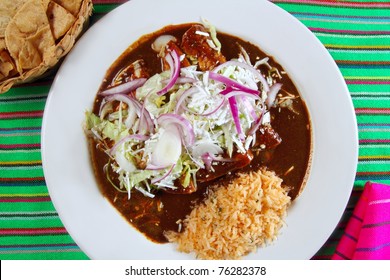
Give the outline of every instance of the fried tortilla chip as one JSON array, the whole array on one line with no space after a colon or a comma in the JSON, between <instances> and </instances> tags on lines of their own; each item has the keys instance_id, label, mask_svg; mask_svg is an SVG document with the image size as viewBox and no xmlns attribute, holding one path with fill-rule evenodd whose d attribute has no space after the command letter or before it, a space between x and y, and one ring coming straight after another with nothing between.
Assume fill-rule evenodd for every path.
<instances>
[{"instance_id":1,"label":"fried tortilla chip","mask_svg":"<svg viewBox=\"0 0 390 280\"><path fill-rule=\"evenodd\" d=\"M92 0L0 0L0 93L6 92L11 87L15 84L30 82L40 77L50 69L56 66L63 56L64 56L70 51L78 37L86 26L88 19L92 12L93 5Z\"/></svg>"},{"instance_id":2,"label":"fried tortilla chip","mask_svg":"<svg viewBox=\"0 0 390 280\"><path fill-rule=\"evenodd\" d=\"M13 75L16 73L16 69L12 59L9 54L6 50L0 50L0 80L3 78Z\"/></svg>"},{"instance_id":3,"label":"fried tortilla chip","mask_svg":"<svg viewBox=\"0 0 390 280\"><path fill-rule=\"evenodd\" d=\"M1 0L0 3L0 39L4 37L5 31L8 24L17 12L19 9L27 0Z\"/></svg>"},{"instance_id":4,"label":"fried tortilla chip","mask_svg":"<svg viewBox=\"0 0 390 280\"><path fill-rule=\"evenodd\" d=\"M57 2L56 3L64 8L72 14L72 15L77 16L78 12L79 14L81 3L84 1L82 0L53 0L53 2Z\"/></svg>"},{"instance_id":5,"label":"fried tortilla chip","mask_svg":"<svg viewBox=\"0 0 390 280\"><path fill-rule=\"evenodd\" d=\"M48 4L47 12L47 16L49 20L52 32L55 39L56 40L63 36L70 28L72 26L76 19L70 12L61 6L56 3L52 1Z\"/></svg>"},{"instance_id":6,"label":"fried tortilla chip","mask_svg":"<svg viewBox=\"0 0 390 280\"><path fill-rule=\"evenodd\" d=\"M15 62L19 73L23 73L24 69L31 69L40 65L44 58L50 55L48 52L53 51L55 43L46 14L46 9L40 0L29 0L20 8L8 25L5 32L5 39L8 50Z\"/></svg>"}]
</instances>

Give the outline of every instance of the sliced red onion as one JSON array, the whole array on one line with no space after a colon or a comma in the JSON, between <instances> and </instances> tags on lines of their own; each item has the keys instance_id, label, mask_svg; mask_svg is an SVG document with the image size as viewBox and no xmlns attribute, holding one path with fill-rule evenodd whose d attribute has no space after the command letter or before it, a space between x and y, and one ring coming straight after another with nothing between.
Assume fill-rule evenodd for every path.
<instances>
[{"instance_id":1,"label":"sliced red onion","mask_svg":"<svg viewBox=\"0 0 390 280\"><path fill-rule=\"evenodd\" d=\"M182 151L182 138L178 128L174 124L166 127L164 131L161 134L153 148L150 158L150 164L161 167L164 166L169 166L176 163L180 156Z\"/></svg>"},{"instance_id":2,"label":"sliced red onion","mask_svg":"<svg viewBox=\"0 0 390 280\"><path fill-rule=\"evenodd\" d=\"M239 113L237 101L235 97L233 96L228 99L231 113L236 127L236 130L239 136L240 140L244 140L245 136L243 135L241 126L239 118ZM232 87L227 87L227 88L220 92L220 94L225 95L225 96L235 91Z\"/></svg>"},{"instance_id":3,"label":"sliced red onion","mask_svg":"<svg viewBox=\"0 0 390 280\"><path fill-rule=\"evenodd\" d=\"M128 160L125 156L125 155L120 152L115 154L115 160L117 164L118 164L120 168L127 172L132 172L136 170L136 167L133 162Z\"/></svg>"},{"instance_id":4,"label":"sliced red onion","mask_svg":"<svg viewBox=\"0 0 390 280\"><path fill-rule=\"evenodd\" d=\"M225 158L218 156L213 155L212 153L206 152L201 157L201 158L205 165L207 170L210 171L214 170L213 169L212 164L214 161L219 162L231 162L235 161L234 159L230 158Z\"/></svg>"},{"instance_id":5,"label":"sliced red onion","mask_svg":"<svg viewBox=\"0 0 390 280\"><path fill-rule=\"evenodd\" d=\"M242 142L245 138L245 136L242 131L241 124L239 118L239 113L237 101L235 97L232 97L228 99L232 115L236 128L239 138Z\"/></svg>"},{"instance_id":6,"label":"sliced red onion","mask_svg":"<svg viewBox=\"0 0 390 280\"><path fill-rule=\"evenodd\" d=\"M256 133L256 132L262 124L263 117L265 113L265 108L263 105L263 109L260 116L257 121L256 121L248 132L248 135L252 135Z\"/></svg>"},{"instance_id":7,"label":"sliced red onion","mask_svg":"<svg viewBox=\"0 0 390 280\"><path fill-rule=\"evenodd\" d=\"M149 112L141 104L138 100L131 96L120 94L114 94L106 97L105 100L109 102L114 100L123 102L128 105L128 116L126 120L125 119L125 124L127 128L131 128L134 123L135 113L140 119L140 129L137 129L143 134L152 131L154 126Z\"/></svg>"},{"instance_id":8,"label":"sliced red onion","mask_svg":"<svg viewBox=\"0 0 390 280\"><path fill-rule=\"evenodd\" d=\"M167 168L171 165L161 165L163 166L154 165L150 163L144 168L147 170L162 170Z\"/></svg>"},{"instance_id":9,"label":"sliced red onion","mask_svg":"<svg viewBox=\"0 0 390 280\"><path fill-rule=\"evenodd\" d=\"M124 137L113 145L109 152L110 152L111 155L115 154L115 153L119 147L120 146L125 143L130 141L133 139L140 141L145 141L150 138L149 137L149 136L144 135L140 134L131 134L133 135L128 135Z\"/></svg>"},{"instance_id":10,"label":"sliced red onion","mask_svg":"<svg viewBox=\"0 0 390 280\"><path fill-rule=\"evenodd\" d=\"M181 116L176 114L168 113L167 114L163 114L158 117L157 122L160 126L165 128L171 125L173 125L177 127L181 134L181 138L183 139L185 145L188 146L193 145L195 138L195 134L193 130L193 128L191 124L188 120Z\"/></svg>"},{"instance_id":11,"label":"sliced red onion","mask_svg":"<svg viewBox=\"0 0 390 280\"><path fill-rule=\"evenodd\" d=\"M113 110L112 102L106 102L104 99L101 103L99 111L99 116L101 119L105 119L104 118L107 114L108 113L112 110Z\"/></svg>"},{"instance_id":12,"label":"sliced red onion","mask_svg":"<svg viewBox=\"0 0 390 280\"><path fill-rule=\"evenodd\" d=\"M175 164L172 164L172 165L169 169L163 176L155 178L154 177L151 181L152 184L155 184L161 181L167 177L171 174L175 166Z\"/></svg>"},{"instance_id":13,"label":"sliced red onion","mask_svg":"<svg viewBox=\"0 0 390 280\"><path fill-rule=\"evenodd\" d=\"M233 66L240 67L249 71L260 81L265 91L268 92L269 88L269 86L266 80L263 76L256 68L249 64L243 62L235 61L228 61L222 64L221 64L213 69L213 72L217 72L224 68L229 66Z\"/></svg>"},{"instance_id":14,"label":"sliced red onion","mask_svg":"<svg viewBox=\"0 0 390 280\"><path fill-rule=\"evenodd\" d=\"M161 35L153 42L151 46L154 51L158 53L160 53L170 41L176 42L177 40L177 38L171 35Z\"/></svg>"},{"instance_id":15,"label":"sliced red onion","mask_svg":"<svg viewBox=\"0 0 390 280\"><path fill-rule=\"evenodd\" d=\"M253 95L253 94L238 90L233 90L226 94L225 93L225 98L230 99L228 98L235 97L248 97L254 99L259 99L261 98L257 95Z\"/></svg>"},{"instance_id":16,"label":"sliced red onion","mask_svg":"<svg viewBox=\"0 0 390 280\"><path fill-rule=\"evenodd\" d=\"M128 115L125 121L124 122L127 128L131 128L134 124L135 118L135 114L139 116L140 115L140 111L139 102L132 97L128 96L129 95L118 94L114 94L106 97L105 100L108 102L114 101L119 101L127 104L128 106Z\"/></svg>"},{"instance_id":17,"label":"sliced red onion","mask_svg":"<svg viewBox=\"0 0 390 280\"><path fill-rule=\"evenodd\" d=\"M180 75L177 79L175 84L188 84L186 83L193 84L197 82L197 80L196 79L189 77L180 77ZM170 79L169 77L168 79L166 79L162 80L162 83L169 83Z\"/></svg>"},{"instance_id":18,"label":"sliced red onion","mask_svg":"<svg viewBox=\"0 0 390 280\"><path fill-rule=\"evenodd\" d=\"M259 95L259 91L252 89L233 80L220 74L213 72L209 72L209 78L216 81L223 83L228 87L231 87L237 90L239 90L255 95Z\"/></svg>"},{"instance_id":19,"label":"sliced red onion","mask_svg":"<svg viewBox=\"0 0 390 280\"><path fill-rule=\"evenodd\" d=\"M112 87L103 91L99 93L99 95L104 96L106 96L114 94L126 94L142 86L148 80L145 78L141 78L133 80L132 80L128 82L121 84L117 86Z\"/></svg>"},{"instance_id":20,"label":"sliced red onion","mask_svg":"<svg viewBox=\"0 0 390 280\"><path fill-rule=\"evenodd\" d=\"M192 151L192 155L197 158L202 156L203 154L208 153L212 155L220 154L224 152L223 151L221 147L214 143L210 142L206 142L200 143L198 142L195 146Z\"/></svg>"},{"instance_id":21,"label":"sliced red onion","mask_svg":"<svg viewBox=\"0 0 390 280\"><path fill-rule=\"evenodd\" d=\"M191 87L183 92L178 99L175 107L175 111L174 111L176 114L179 113L181 106L182 108L182 103L184 102L186 98L199 91L196 87Z\"/></svg>"},{"instance_id":22,"label":"sliced red onion","mask_svg":"<svg viewBox=\"0 0 390 280\"><path fill-rule=\"evenodd\" d=\"M213 160L210 154L211 153L204 153L201 157L202 161L204 162L205 166L208 171L213 171L212 164Z\"/></svg>"},{"instance_id":23,"label":"sliced red onion","mask_svg":"<svg viewBox=\"0 0 390 280\"><path fill-rule=\"evenodd\" d=\"M215 113L225 104L225 102L224 98L216 108L213 108L202 114L195 112L187 107L188 106L183 105L185 99L195 93L199 92L199 88L195 87L191 87L184 92L182 93L177 102L175 109L175 113L178 114L180 113L180 108L184 108L187 111L193 114L200 116L209 116Z\"/></svg>"},{"instance_id":24,"label":"sliced red onion","mask_svg":"<svg viewBox=\"0 0 390 280\"><path fill-rule=\"evenodd\" d=\"M178 54L174 49L165 56L165 58L170 68L170 78L168 82L161 90L157 92L158 95L162 95L168 92L175 84L179 76L180 70L180 58Z\"/></svg>"},{"instance_id":25,"label":"sliced red onion","mask_svg":"<svg viewBox=\"0 0 390 280\"><path fill-rule=\"evenodd\" d=\"M154 130L154 125L153 121L149 112L145 107L145 103L143 103L141 109L141 114L139 126L139 132L142 133L153 132Z\"/></svg>"},{"instance_id":26,"label":"sliced red onion","mask_svg":"<svg viewBox=\"0 0 390 280\"><path fill-rule=\"evenodd\" d=\"M282 84L280 83L274 83L276 84L272 85L267 95L267 98L265 102L267 106L267 108L271 108L273 105L275 101L276 97L282 86Z\"/></svg>"},{"instance_id":27,"label":"sliced red onion","mask_svg":"<svg viewBox=\"0 0 390 280\"><path fill-rule=\"evenodd\" d=\"M247 96L240 96L240 98L249 112L250 112L250 114L254 122L258 122L257 121L259 117L257 116L256 112L253 107L251 103L250 103L246 97Z\"/></svg>"}]
</instances>

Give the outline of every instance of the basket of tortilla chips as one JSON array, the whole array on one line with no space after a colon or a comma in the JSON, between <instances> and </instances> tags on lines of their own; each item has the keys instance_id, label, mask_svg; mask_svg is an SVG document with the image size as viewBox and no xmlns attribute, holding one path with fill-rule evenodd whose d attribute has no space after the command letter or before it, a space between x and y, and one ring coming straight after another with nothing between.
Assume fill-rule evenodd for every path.
<instances>
[{"instance_id":1,"label":"basket of tortilla chips","mask_svg":"<svg viewBox=\"0 0 390 280\"><path fill-rule=\"evenodd\" d=\"M88 19L92 12L92 0L0 0L0 93L3 93L16 84L28 82L40 77L49 69L55 66L63 56L67 54L73 46L75 41L82 31Z\"/></svg>"}]
</instances>

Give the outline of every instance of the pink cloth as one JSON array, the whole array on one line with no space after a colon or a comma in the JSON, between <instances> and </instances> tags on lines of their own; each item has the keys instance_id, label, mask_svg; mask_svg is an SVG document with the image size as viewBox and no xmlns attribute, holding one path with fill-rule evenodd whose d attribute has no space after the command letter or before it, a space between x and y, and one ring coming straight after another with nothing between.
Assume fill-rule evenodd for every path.
<instances>
[{"instance_id":1,"label":"pink cloth","mask_svg":"<svg viewBox=\"0 0 390 280\"><path fill-rule=\"evenodd\" d=\"M362 194L358 202L348 223L344 233L337 247L332 259L341 259L378 260L383 259L390 260L390 186L381 184L368 182L365 186Z\"/></svg>"}]
</instances>

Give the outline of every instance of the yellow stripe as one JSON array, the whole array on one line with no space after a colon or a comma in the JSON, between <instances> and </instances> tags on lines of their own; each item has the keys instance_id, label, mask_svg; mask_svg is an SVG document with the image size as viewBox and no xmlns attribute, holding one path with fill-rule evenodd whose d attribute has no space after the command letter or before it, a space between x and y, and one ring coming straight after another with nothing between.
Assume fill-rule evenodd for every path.
<instances>
[{"instance_id":1,"label":"yellow stripe","mask_svg":"<svg viewBox=\"0 0 390 280\"><path fill-rule=\"evenodd\" d=\"M38 193L34 194L36 193L30 194L18 194L13 193L11 194L0 194L0 197L46 197L50 195L47 193Z\"/></svg>"},{"instance_id":2,"label":"yellow stripe","mask_svg":"<svg viewBox=\"0 0 390 280\"><path fill-rule=\"evenodd\" d=\"M362 45L358 46L354 45L340 45L328 44L324 44L325 47L337 49L390 49L390 45L379 45L381 46L375 45L376 46L368 45Z\"/></svg>"},{"instance_id":3,"label":"yellow stripe","mask_svg":"<svg viewBox=\"0 0 390 280\"><path fill-rule=\"evenodd\" d=\"M362 80L360 79L367 80L390 80L390 76L344 76L345 79L350 80Z\"/></svg>"},{"instance_id":4,"label":"yellow stripe","mask_svg":"<svg viewBox=\"0 0 390 280\"><path fill-rule=\"evenodd\" d=\"M390 159L390 155L381 155L379 156L374 155L370 156L359 156L359 160L377 159Z\"/></svg>"},{"instance_id":5,"label":"yellow stripe","mask_svg":"<svg viewBox=\"0 0 390 280\"><path fill-rule=\"evenodd\" d=\"M36 160L38 161L1 161L0 164L17 165L27 165L38 164L42 164L42 161L40 160Z\"/></svg>"}]
</instances>

